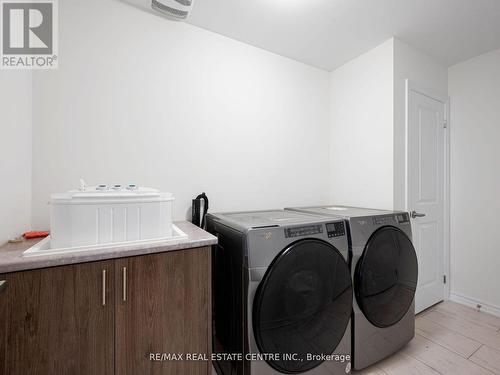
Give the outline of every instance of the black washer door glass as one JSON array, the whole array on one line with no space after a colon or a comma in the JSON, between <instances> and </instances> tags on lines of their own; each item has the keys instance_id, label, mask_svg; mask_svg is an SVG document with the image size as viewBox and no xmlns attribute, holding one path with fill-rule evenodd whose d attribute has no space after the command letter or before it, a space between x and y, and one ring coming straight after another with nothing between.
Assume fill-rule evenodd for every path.
<instances>
[{"instance_id":1,"label":"black washer door glass","mask_svg":"<svg viewBox=\"0 0 500 375\"><path fill-rule=\"evenodd\" d=\"M278 255L268 269L256 292L253 305L253 328L257 345L261 353L296 354L296 358L290 360L281 356L276 360L267 360L268 364L276 370L283 373L302 373L319 365L323 361L307 359L307 354L332 354L344 335L350 318L352 305L352 283L348 267L341 253L331 245L323 241L314 239L305 239L292 244Z\"/></svg>"},{"instance_id":2,"label":"black washer door glass","mask_svg":"<svg viewBox=\"0 0 500 375\"><path fill-rule=\"evenodd\" d=\"M402 319L412 305L417 285L418 272L417 257L413 246L406 234L396 227L388 226L381 228L374 232L368 241L361 257L356 266L355 279L355 292L357 303L367 319L375 326L382 328L394 325Z\"/></svg>"}]
</instances>

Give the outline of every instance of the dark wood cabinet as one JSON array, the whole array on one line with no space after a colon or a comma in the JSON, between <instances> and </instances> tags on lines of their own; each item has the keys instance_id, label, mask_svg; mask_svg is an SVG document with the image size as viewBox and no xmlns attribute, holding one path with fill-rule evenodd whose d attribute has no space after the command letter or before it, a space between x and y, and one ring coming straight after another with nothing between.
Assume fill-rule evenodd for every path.
<instances>
[{"instance_id":1,"label":"dark wood cabinet","mask_svg":"<svg viewBox=\"0 0 500 375\"><path fill-rule=\"evenodd\" d=\"M114 371L114 316L113 290L112 286L114 266L113 261L107 261L13 273L0 276L0 280L6 280L6 287L0 294L0 375L36 375L63 374L86 375L90 374L103 375L112 375Z\"/></svg>"},{"instance_id":2,"label":"dark wood cabinet","mask_svg":"<svg viewBox=\"0 0 500 375\"><path fill-rule=\"evenodd\" d=\"M150 374L155 375L167 374L192 375L210 374L210 362L203 361L204 356L209 358L210 354L210 252L209 247L189 250L170 252L124 259L117 261L115 290L121 290L116 295L116 373L122 375ZM151 360L155 354L183 354L182 360ZM196 354L198 360L186 360L187 353Z\"/></svg>"},{"instance_id":3,"label":"dark wood cabinet","mask_svg":"<svg viewBox=\"0 0 500 375\"><path fill-rule=\"evenodd\" d=\"M0 275L0 280L6 280L4 291L0 289L0 375L135 375L212 374L210 361L186 361L186 353L196 353L209 358L211 350L210 247L203 247L106 261L65 266ZM149 356L157 353L184 354L184 360L155 361Z\"/></svg>"}]
</instances>

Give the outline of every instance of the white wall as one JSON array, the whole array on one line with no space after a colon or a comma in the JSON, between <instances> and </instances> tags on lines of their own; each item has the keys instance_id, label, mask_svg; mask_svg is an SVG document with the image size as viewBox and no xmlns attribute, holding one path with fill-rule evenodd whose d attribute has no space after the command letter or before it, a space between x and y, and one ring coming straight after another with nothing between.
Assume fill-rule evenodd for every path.
<instances>
[{"instance_id":1,"label":"white wall","mask_svg":"<svg viewBox=\"0 0 500 375\"><path fill-rule=\"evenodd\" d=\"M405 194L406 188L405 181L406 129L406 80L408 79L421 88L446 99L447 93L447 87L448 73L447 68L443 66L434 59L396 38L394 38L394 209L406 209L405 198Z\"/></svg>"},{"instance_id":2,"label":"white wall","mask_svg":"<svg viewBox=\"0 0 500 375\"><path fill-rule=\"evenodd\" d=\"M497 308L496 313L500 313L500 295L498 287L500 283L500 243L498 237L500 222L499 218L500 206L500 108L499 104L500 92L500 49L456 65L449 68L449 74L451 157L451 288L452 296L464 297Z\"/></svg>"},{"instance_id":3,"label":"white wall","mask_svg":"<svg viewBox=\"0 0 500 375\"><path fill-rule=\"evenodd\" d=\"M0 70L0 184L1 188L0 201L0 245L12 238L18 236L31 228L31 170L32 155L31 122L31 73L24 71L12 71Z\"/></svg>"},{"instance_id":4,"label":"white wall","mask_svg":"<svg viewBox=\"0 0 500 375\"><path fill-rule=\"evenodd\" d=\"M185 219L192 198L204 190L211 200L211 211L253 209L324 203L328 198L328 113L329 73L186 24L173 22L112 0L60 1L60 49L59 70L34 73L33 220L38 228L48 227L48 201L50 193L75 188L82 176L88 184L133 182L173 192L176 197L175 219Z\"/></svg>"},{"instance_id":5,"label":"white wall","mask_svg":"<svg viewBox=\"0 0 500 375\"><path fill-rule=\"evenodd\" d=\"M422 87L446 97L447 87L447 69L428 56L396 38L391 38L374 49L349 62L331 73L331 105L330 160L331 166L330 189L330 200L335 203L390 209L405 209L405 118L406 78Z\"/></svg>"},{"instance_id":6,"label":"white wall","mask_svg":"<svg viewBox=\"0 0 500 375\"><path fill-rule=\"evenodd\" d=\"M349 62L331 73L331 97L330 162L331 166L330 183L330 199L331 203L379 208L391 209L393 204L393 40L391 39L381 45Z\"/></svg>"}]
</instances>

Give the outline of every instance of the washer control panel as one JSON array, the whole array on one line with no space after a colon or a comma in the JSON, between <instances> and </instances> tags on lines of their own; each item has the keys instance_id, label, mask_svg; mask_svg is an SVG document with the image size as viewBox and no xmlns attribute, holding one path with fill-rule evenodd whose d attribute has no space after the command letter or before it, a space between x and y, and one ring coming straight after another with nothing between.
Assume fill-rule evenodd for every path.
<instances>
[{"instance_id":1,"label":"washer control panel","mask_svg":"<svg viewBox=\"0 0 500 375\"><path fill-rule=\"evenodd\" d=\"M288 238L306 236L318 234L323 233L323 230L322 225L309 225L307 226L295 227L289 228L285 228L285 237Z\"/></svg>"},{"instance_id":2,"label":"washer control panel","mask_svg":"<svg viewBox=\"0 0 500 375\"><path fill-rule=\"evenodd\" d=\"M327 233L329 238L336 237L344 236L345 234L345 225L343 221L339 221L337 222L327 223L326 225Z\"/></svg>"}]
</instances>

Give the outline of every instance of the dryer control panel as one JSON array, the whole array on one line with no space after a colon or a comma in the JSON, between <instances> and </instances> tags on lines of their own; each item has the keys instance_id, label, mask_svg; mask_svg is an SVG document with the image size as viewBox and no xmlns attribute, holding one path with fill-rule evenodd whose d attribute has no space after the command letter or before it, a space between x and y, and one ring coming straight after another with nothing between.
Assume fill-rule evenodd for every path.
<instances>
[{"instance_id":1,"label":"dryer control panel","mask_svg":"<svg viewBox=\"0 0 500 375\"><path fill-rule=\"evenodd\" d=\"M338 221L340 222L336 222L328 223L326 225L327 233L329 238L336 237L344 236L345 234L345 225L343 221Z\"/></svg>"},{"instance_id":2,"label":"dryer control panel","mask_svg":"<svg viewBox=\"0 0 500 375\"><path fill-rule=\"evenodd\" d=\"M393 214L389 215L385 215L377 216L373 217L372 220L374 225L391 225L407 223L409 222L409 217L408 213L404 212L402 213L398 213L394 215Z\"/></svg>"},{"instance_id":3,"label":"dryer control panel","mask_svg":"<svg viewBox=\"0 0 500 375\"><path fill-rule=\"evenodd\" d=\"M386 215L376 216L372 218L373 224L376 225L393 225L397 223L397 222L394 215L390 214L392 215Z\"/></svg>"},{"instance_id":4,"label":"dryer control panel","mask_svg":"<svg viewBox=\"0 0 500 375\"><path fill-rule=\"evenodd\" d=\"M404 223L408 223L410 222L410 218L408 213L407 212L403 212L396 215L396 220L397 218L398 223L402 224Z\"/></svg>"}]
</instances>

